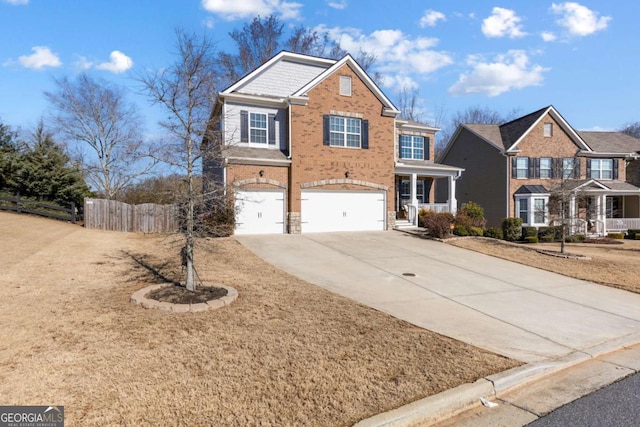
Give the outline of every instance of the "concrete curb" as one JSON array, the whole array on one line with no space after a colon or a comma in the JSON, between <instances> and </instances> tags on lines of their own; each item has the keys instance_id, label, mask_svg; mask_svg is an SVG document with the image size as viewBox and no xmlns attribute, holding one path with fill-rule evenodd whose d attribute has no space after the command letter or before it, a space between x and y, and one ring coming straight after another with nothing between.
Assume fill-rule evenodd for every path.
<instances>
[{"instance_id":1,"label":"concrete curb","mask_svg":"<svg viewBox=\"0 0 640 427\"><path fill-rule=\"evenodd\" d=\"M145 297L152 291L168 286L174 286L171 284L161 284L148 286L137 291L131 296L130 302L141 306L148 309L155 309L179 313L196 312L202 312L220 308L230 304L238 298L238 292L235 288L223 285L214 285L217 287L223 288L227 290L227 295L218 299L209 301L205 303L191 304L176 304L158 301Z\"/></svg>"},{"instance_id":2,"label":"concrete curb","mask_svg":"<svg viewBox=\"0 0 640 427\"><path fill-rule=\"evenodd\" d=\"M600 356L640 344L640 333L634 333L624 337L603 343L586 349L574 352L554 360L532 363L482 378L473 383L464 384L446 391L360 421L353 427L389 427L430 426L480 405L480 398L491 399L505 394L530 383L572 367Z\"/></svg>"}]
</instances>

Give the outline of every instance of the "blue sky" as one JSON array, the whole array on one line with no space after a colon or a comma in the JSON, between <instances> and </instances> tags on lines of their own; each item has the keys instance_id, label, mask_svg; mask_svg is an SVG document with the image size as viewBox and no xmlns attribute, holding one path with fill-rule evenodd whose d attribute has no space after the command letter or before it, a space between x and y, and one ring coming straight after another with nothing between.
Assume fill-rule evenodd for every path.
<instances>
[{"instance_id":1,"label":"blue sky","mask_svg":"<svg viewBox=\"0 0 640 427\"><path fill-rule=\"evenodd\" d=\"M40 118L48 114L43 92L54 88L53 79L85 71L131 89L131 97L146 118L150 133L158 116L136 91L135 73L147 68L158 69L171 63L175 28L181 27L189 31L207 31L221 50L233 50L228 33L258 15L276 14L287 27L300 25L326 31L346 49L356 53L361 48L376 54L377 60L374 69L383 75L383 90L392 100L403 85L419 88L422 118L430 120L473 106L488 107L505 115L516 108L523 115L552 103L576 129L613 130L628 122L640 121L638 72L640 53L637 19L640 14L640 2L584 1L579 2L455 0L429 1L349 0L288 1L284 0L74 0L0 0L0 121L13 127L32 128Z\"/></svg>"}]
</instances>

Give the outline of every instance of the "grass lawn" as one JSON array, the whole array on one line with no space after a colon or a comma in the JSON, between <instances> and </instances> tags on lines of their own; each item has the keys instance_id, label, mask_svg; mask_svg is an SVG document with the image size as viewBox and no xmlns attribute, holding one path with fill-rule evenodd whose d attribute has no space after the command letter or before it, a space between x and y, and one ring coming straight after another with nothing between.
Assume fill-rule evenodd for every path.
<instances>
[{"instance_id":1,"label":"grass lawn","mask_svg":"<svg viewBox=\"0 0 640 427\"><path fill-rule=\"evenodd\" d=\"M118 425L269 425L342 426L519 364L513 361L416 327L299 280L263 262L231 238L199 240L196 255L198 274L206 283L235 286L240 296L232 305L209 312L183 314L144 309L129 302L132 292L157 281L152 271L174 280L180 275L179 252L182 241L176 236L158 236L97 231L41 218L0 212L0 233L3 251L0 266L0 405L64 405L67 426Z\"/></svg>"}]
</instances>

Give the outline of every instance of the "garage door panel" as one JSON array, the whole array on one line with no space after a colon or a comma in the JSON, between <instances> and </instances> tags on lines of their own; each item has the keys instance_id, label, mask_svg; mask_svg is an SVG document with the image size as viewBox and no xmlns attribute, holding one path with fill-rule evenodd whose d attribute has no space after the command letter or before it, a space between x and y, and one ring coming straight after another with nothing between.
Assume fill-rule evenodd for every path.
<instances>
[{"instance_id":1,"label":"garage door panel","mask_svg":"<svg viewBox=\"0 0 640 427\"><path fill-rule=\"evenodd\" d=\"M335 191L302 191L302 232L354 231L361 231L384 230L385 226L385 200L384 193L377 192Z\"/></svg>"},{"instance_id":2,"label":"garage door panel","mask_svg":"<svg viewBox=\"0 0 640 427\"><path fill-rule=\"evenodd\" d=\"M284 192L280 191L235 191L236 198L235 202L236 214L236 223L235 234L282 234L284 231Z\"/></svg>"}]
</instances>

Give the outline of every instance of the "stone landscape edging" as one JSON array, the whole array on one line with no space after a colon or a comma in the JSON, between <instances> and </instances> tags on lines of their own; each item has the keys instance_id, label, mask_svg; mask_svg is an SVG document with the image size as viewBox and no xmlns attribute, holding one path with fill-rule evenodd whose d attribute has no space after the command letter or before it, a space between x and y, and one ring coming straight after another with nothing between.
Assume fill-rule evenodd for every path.
<instances>
[{"instance_id":1,"label":"stone landscape edging","mask_svg":"<svg viewBox=\"0 0 640 427\"><path fill-rule=\"evenodd\" d=\"M216 285L216 287L227 289L227 295L223 297L202 303L190 304L177 304L158 301L147 297L148 293L167 286L174 286L173 284L165 283L166 284L151 285L136 291L131 297L130 302L148 309L155 309L180 313L193 312L202 312L220 308L230 304L238 298L238 291L233 287L222 285Z\"/></svg>"}]
</instances>

